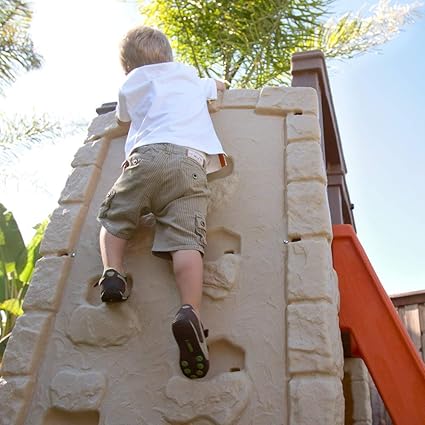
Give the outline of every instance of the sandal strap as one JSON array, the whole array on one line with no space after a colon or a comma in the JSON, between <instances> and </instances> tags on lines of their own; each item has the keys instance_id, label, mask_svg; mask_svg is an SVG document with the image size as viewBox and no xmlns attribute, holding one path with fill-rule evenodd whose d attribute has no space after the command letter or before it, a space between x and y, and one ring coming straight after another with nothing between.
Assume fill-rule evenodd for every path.
<instances>
[{"instance_id":1,"label":"sandal strap","mask_svg":"<svg viewBox=\"0 0 425 425\"><path fill-rule=\"evenodd\" d=\"M112 268L107 268L103 273L101 277L93 286L96 287L102 284L102 282L105 278L110 277L116 277L122 280L125 285L126 288L127 286L127 282L126 277L121 274L116 270Z\"/></svg>"},{"instance_id":2,"label":"sandal strap","mask_svg":"<svg viewBox=\"0 0 425 425\"><path fill-rule=\"evenodd\" d=\"M199 321L199 322L201 325L202 330L205 338L208 338L209 334L209 329L204 329L203 326L202 322ZM184 304L180 307L185 308L191 307L190 308L194 313L196 315L194 311L193 306L189 304Z\"/></svg>"}]
</instances>

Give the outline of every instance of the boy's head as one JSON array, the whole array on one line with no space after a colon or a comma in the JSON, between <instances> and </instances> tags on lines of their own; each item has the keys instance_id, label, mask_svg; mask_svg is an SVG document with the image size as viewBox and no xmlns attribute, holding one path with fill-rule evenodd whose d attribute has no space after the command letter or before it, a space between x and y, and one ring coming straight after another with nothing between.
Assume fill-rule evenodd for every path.
<instances>
[{"instance_id":1,"label":"boy's head","mask_svg":"<svg viewBox=\"0 0 425 425\"><path fill-rule=\"evenodd\" d=\"M129 31L124 38L121 44L121 63L126 73L127 74L136 68L145 65L167 62L173 62L173 57L172 50L169 42L165 35L157 29L146 26L140 26Z\"/></svg>"}]
</instances>

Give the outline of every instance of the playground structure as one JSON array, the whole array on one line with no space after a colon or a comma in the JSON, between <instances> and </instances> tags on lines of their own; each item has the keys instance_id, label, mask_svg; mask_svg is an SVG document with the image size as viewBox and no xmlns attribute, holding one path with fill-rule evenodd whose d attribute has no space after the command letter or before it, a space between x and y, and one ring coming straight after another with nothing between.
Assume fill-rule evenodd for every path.
<instances>
[{"instance_id":1,"label":"playground structure","mask_svg":"<svg viewBox=\"0 0 425 425\"><path fill-rule=\"evenodd\" d=\"M415 392L423 381L423 367L398 324L397 342L407 353L414 381L406 381L403 393L391 393L392 378L376 366L373 343L366 339L358 321L354 325L345 303L357 305L358 299L341 290L341 322L337 322L339 305L338 279L351 290L359 281L352 281L345 262L358 258L354 233L350 233L350 247L340 259L341 228L334 226L333 259L331 248L333 236L332 225L355 225L345 180L346 170L323 57L320 52L311 52L293 56L293 87L257 90L230 90L212 106L212 120L230 158L230 166L211 177L212 196L208 216L208 247L205 258L204 319L210 330L211 371L205 380L189 381L179 373L176 350L169 326L179 303L168 264L151 256L152 219L148 216L129 248L128 267L137 283L128 302L118 306L101 305L94 283L102 270L97 244L98 224L95 219L98 206L117 175L123 154L123 137L108 144L102 141L81 146L72 163L74 169L66 184L43 241L42 255L24 303L25 314L18 320L4 356L0 394L0 425L167 425L371 425L370 397L365 382L367 371L359 359L346 359L344 371L352 377L351 387L343 388L344 362L341 326L346 356L362 355L390 409L395 425L425 424L425 414L417 407L423 395L402 398L406 392ZM115 117L108 104L91 124L89 135L109 125ZM355 268L368 270L359 283L376 283L363 255ZM344 396L355 406L351 416L344 415ZM408 408L418 413L415 420L402 416ZM377 299L382 302L390 309L383 293Z\"/></svg>"},{"instance_id":2,"label":"playground structure","mask_svg":"<svg viewBox=\"0 0 425 425\"><path fill-rule=\"evenodd\" d=\"M347 225L334 225L333 264L338 275L341 300L339 319L341 331L347 338L347 349L351 356L363 359L395 424L423 425L425 418L425 368L394 307L381 285L351 226Z\"/></svg>"}]
</instances>

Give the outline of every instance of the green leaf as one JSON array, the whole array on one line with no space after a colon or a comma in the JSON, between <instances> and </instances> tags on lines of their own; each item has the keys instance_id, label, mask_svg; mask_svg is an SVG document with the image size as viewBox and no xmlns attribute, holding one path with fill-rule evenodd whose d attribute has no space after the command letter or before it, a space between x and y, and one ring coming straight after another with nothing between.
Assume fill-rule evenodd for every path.
<instances>
[{"instance_id":1,"label":"green leaf","mask_svg":"<svg viewBox=\"0 0 425 425\"><path fill-rule=\"evenodd\" d=\"M27 250L21 233L12 213L5 208L3 204L0 203L0 261L8 265L6 270L11 271L16 268L17 273L20 273L24 268L27 261ZM9 264L14 263L14 268Z\"/></svg>"},{"instance_id":2,"label":"green leaf","mask_svg":"<svg viewBox=\"0 0 425 425\"><path fill-rule=\"evenodd\" d=\"M0 302L5 299L5 287L7 282L6 277L3 272L1 268L0 269Z\"/></svg>"},{"instance_id":3,"label":"green leaf","mask_svg":"<svg viewBox=\"0 0 425 425\"><path fill-rule=\"evenodd\" d=\"M0 310L4 310L4 311L14 315L19 316L23 314L22 305L22 301L18 299L14 298L16 299L10 299L3 301L0 305Z\"/></svg>"},{"instance_id":4,"label":"green leaf","mask_svg":"<svg viewBox=\"0 0 425 425\"><path fill-rule=\"evenodd\" d=\"M32 276L34 269L36 261L40 258L39 251L40 246L46 229L48 224L48 218L41 223L35 226L36 233L35 234L30 242L27 247L27 261L25 266L21 273L19 274L19 278L24 284L28 284Z\"/></svg>"}]
</instances>

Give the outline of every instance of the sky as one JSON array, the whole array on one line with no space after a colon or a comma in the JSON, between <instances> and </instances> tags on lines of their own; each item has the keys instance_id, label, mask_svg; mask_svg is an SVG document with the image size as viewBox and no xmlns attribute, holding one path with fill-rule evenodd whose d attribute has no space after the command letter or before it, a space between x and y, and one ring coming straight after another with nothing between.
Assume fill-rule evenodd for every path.
<instances>
[{"instance_id":1,"label":"sky","mask_svg":"<svg viewBox=\"0 0 425 425\"><path fill-rule=\"evenodd\" d=\"M390 294L425 290L424 244L425 240L425 223L423 217L425 208L425 59L422 53L425 40L425 16L414 24L407 26L399 36L381 48L379 53L369 53L353 59L328 63L330 83L348 173L346 177L351 201L355 205L354 214L358 236L386 291ZM114 0L35 0L31 3L34 11L31 33L37 50L45 59L41 69L21 76L0 101L0 111L48 113L59 121L79 123L74 134L61 137L54 141L48 141L29 149L20 150L18 159L11 158L6 167L9 179L0 179L1 201L13 212L27 242L33 233L32 226L43 220L56 206L60 193L71 170L70 164L75 152L83 142L88 124L96 114L95 109L103 103L116 100L117 90L124 78L118 58L118 43L129 28L142 22L135 0L124 1ZM363 5L365 11L373 2L337 0L334 7L337 12L357 10Z\"/></svg>"}]
</instances>

